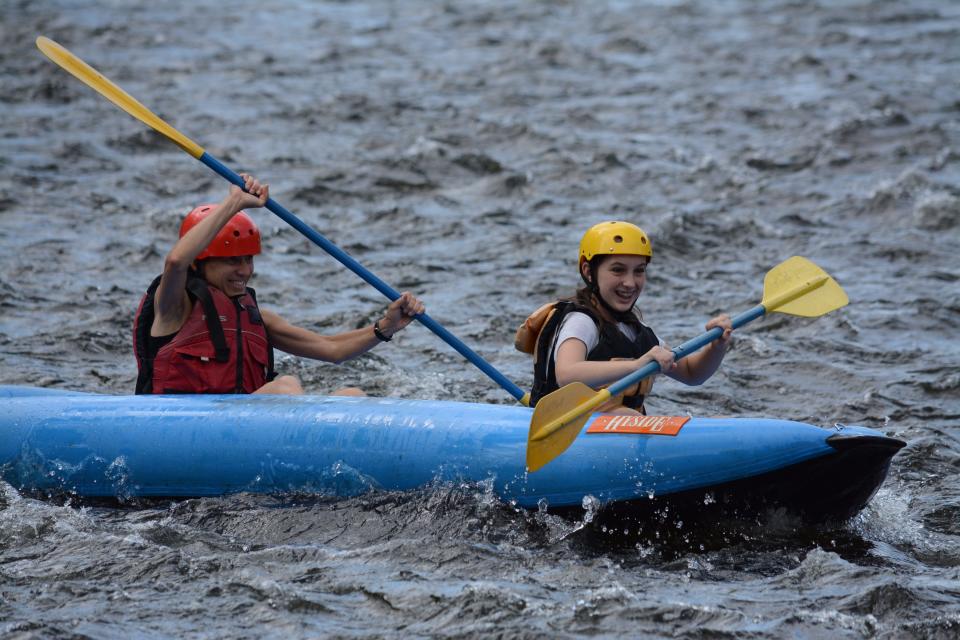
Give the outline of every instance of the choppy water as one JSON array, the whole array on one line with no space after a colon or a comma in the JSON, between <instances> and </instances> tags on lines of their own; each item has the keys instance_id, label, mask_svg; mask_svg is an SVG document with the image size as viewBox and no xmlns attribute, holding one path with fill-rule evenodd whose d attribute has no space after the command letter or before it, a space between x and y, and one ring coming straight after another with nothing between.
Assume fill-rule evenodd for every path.
<instances>
[{"instance_id":1,"label":"choppy water","mask_svg":"<svg viewBox=\"0 0 960 640\"><path fill-rule=\"evenodd\" d=\"M129 344L132 308L161 263L185 210L224 194L223 181L44 59L32 43L42 33L68 47L228 164L270 181L274 197L397 288L421 292L433 316L522 386L529 387L530 361L512 350L512 330L534 307L574 287L576 244L585 227L606 217L630 218L650 232L657 252L641 304L646 320L673 344L695 335L713 312L742 310L758 302L765 270L792 254L807 255L834 275L850 294L851 306L819 320L771 318L741 331L722 371L700 389L661 381L652 404L658 412L779 416L822 424L865 424L909 441L872 505L852 522L809 530L783 519L733 525L719 538L702 531L660 532L623 545L577 521L515 510L494 500L488 487L441 484L413 494L372 494L335 502L315 496L250 497L106 507L34 500L0 483L0 632L7 637L408 637L412 636L955 637L960 633L960 136L960 5L946 1L772 2L195 2L187 8L148 3L22 0L0 4L0 382L127 393L136 377ZM257 260L259 298L294 321L331 332L368 322L384 307L378 294L265 211L260 213L266 252ZM349 383L379 395L502 402L511 398L419 326L367 357L340 367L285 359L281 364L318 394Z\"/></svg>"}]
</instances>

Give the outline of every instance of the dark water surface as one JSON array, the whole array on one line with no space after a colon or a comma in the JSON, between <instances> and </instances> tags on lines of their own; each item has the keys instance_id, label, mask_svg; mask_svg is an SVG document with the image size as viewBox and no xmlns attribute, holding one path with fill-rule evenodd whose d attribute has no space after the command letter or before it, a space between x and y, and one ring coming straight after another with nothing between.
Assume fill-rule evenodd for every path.
<instances>
[{"instance_id":1,"label":"dark water surface","mask_svg":"<svg viewBox=\"0 0 960 640\"><path fill-rule=\"evenodd\" d=\"M633 219L652 235L656 254L641 305L646 320L673 345L697 334L711 313L744 310L759 301L765 271L791 254L806 255L832 273L848 291L852 305L819 320L772 317L741 331L722 371L700 389L660 381L650 405L658 413L757 415L870 426L909 441L872 505L853 521L808 530L785 518L631 537L499 503L486 486L440 484L412 494L374 493L337 502L316 496L246 497L113 506L81 505L34 499L0 483L0 633L6 637L518 637L567 636L957 638L960 628L960 4L945 1L769 2L232 2L152 3L8 0L0 5L0 382L126 393L136 378L129 337L133 310L192 205L222 198L226 183L39 55L33 41L41 33L61 42L232 167L257 173L281 202L398 289L419 291L435 318L524 387L530 386L530 360L512 349L512 330L535 307L574 288L577 241L586 227L605 218ZM265 306L323 332L368 324L385 307L381 296L266 211L255 213L266 238L255 285ZM340 367L284 358L280 364L318 394L349 383L379 395L493 402L511 399L428 331L415 326L390 345Z\"/></svg>"}]
</instances>

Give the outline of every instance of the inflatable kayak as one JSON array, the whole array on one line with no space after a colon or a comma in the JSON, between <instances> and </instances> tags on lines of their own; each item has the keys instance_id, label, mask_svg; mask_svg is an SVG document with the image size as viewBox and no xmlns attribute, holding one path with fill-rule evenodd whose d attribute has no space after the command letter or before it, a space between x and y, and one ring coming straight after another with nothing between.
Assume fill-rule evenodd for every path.
<instances>
[{"instance_id":1,"label":"inflatable kayak","mask_svg":"<svg viewBox=\"0 0 960 640\"><path fill-rule=\"evenodd\" d=\"M648 507L668 500L784 508L817 519L850 517L868 502L885 478L891 457L905 444L865 427L839 426L823 428L793 421L765 419L593 415L572 447L536 473L526 473L524 462L531 410L524 407L423 400L302 396L117 396L11 386L0 388L0 469L3 479L19 490L47 495L63 494L85 498L198 497L244 492L268 493L305 492L347 497L373 490L409 490L445 480L488 482L500 499L522 507L573 511L588 503L624 508Z\"/></svg>"}]
</instances>

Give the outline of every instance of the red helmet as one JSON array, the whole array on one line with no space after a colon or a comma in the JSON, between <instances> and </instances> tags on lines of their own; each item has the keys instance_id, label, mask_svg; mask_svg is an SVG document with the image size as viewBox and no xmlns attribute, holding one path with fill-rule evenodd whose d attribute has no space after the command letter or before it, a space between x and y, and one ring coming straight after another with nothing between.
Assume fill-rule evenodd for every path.
<instances>
[{"instance_id":1,"label":"red helmet","mask_svg":"<svg viewBox=\"0 0 960 640\"><path fill-rule=\"evenodd\" d=\"M195 259L200 260L210 257L229 257L255 255L261 253L261 236L259 230L253 221L243 210L233 216L208 245ZM186 216L181 224L179 234L181 238L216 208L217 204L207 204L196 207Z\"/></svg>"}]
</instances>

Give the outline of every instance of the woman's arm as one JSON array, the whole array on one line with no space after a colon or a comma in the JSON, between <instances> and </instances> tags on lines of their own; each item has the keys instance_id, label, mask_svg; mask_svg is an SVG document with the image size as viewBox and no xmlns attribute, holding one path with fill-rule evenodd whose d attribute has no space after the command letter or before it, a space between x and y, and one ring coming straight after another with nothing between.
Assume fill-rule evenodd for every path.
<instances>
[{"instance_id":1,"label":"woman's arm","mask_svg":"<svg viewBox=\"0 0 960 640\"><path fill-rule=\"evenodd\" d=\"M340 363L360 355L382 342L375 334L373 325L365 328L353 330L329 336L322 335L310 330L293 325L277 314L265 309L260 310L273 346L289 354L335 363ZM377 323L382 334L389 338L410 324L415 316L425 311L424 304L409 292L405 292L389 306L384 316Z\"/></svg>"},{"instance_id":2,"label":"woman's arm","mask_svg":"<svg viewBox=\"0 0 960 640\"><path fill-rule=\"evenodd\" d=\"M723 314L709 320L705 327L708 331L716 326L724 329L721 337L703 349L677 362L675 368L666 374L672 378L689 385L700 385L712 376L718 369L726 353L733 330L730 316Z\"/></svg>"},{"instance_id":3,"label":"woman's arm","mask_svg":"<svg viewBox=\"0 0 960 640\"><path fill-rule=\"evenodd\" d=\"M555 369L557 384L561 387L574 381L578 381L595 388L617 381L655 360L659 362L663 372L670 372L674 366L672 352L658 345L639 358L607 361L586 361L587 348L585 343L575 338L570 338L561 343L556 356Z\"/></svg>"}]
</instances>

